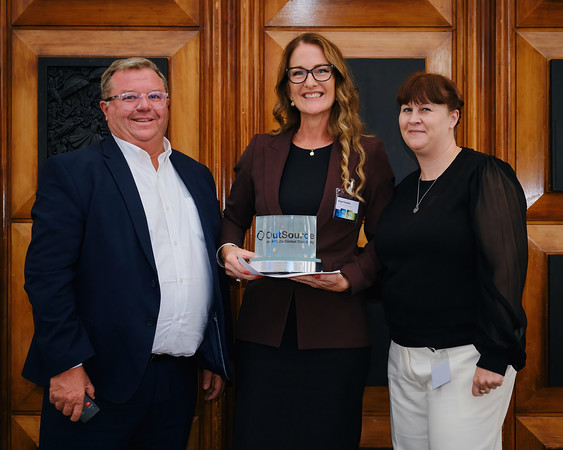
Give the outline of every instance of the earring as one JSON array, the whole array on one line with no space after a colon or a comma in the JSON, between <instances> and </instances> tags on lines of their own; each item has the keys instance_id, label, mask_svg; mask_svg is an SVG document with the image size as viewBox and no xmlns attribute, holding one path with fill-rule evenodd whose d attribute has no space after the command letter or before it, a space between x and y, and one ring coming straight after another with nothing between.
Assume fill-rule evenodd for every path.
<instances>
[{"instance_id":1,"label":"earring","mask_svg":"<svg viewBox=\"0 0 563 450\"><path fill-rule=\"evenodd\" d=\"M290 103L292 107L296 105L295 104L292 100L291 103Z\"/></svg>"}]
</instances>

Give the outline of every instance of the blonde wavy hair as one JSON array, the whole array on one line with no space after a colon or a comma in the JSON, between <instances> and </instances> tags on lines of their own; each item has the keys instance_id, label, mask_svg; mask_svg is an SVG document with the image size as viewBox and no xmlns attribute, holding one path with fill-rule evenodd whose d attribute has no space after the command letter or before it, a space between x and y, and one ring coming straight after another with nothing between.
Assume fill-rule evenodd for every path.
<instances>
[{"instance_id":1,"label":"blonde wavy hair","mask_svg":"<svg viewBox=\"0 0 563 450\"><path fill-rule=\"evenodd\" d=\"M359 116L359 98L350 73L341 52L336 45L321 35L314 33L304 33L293 39L284 49L278 71L275 92L278 100L273 110L274 118L280 127L272 131L271 135L278 135L290 129L298 129L300 125L300 113L298 109L291 106L291 101L289 97L289 81L286 71L293 52L299 44L304 43L316 45L322 49L329 63L335 67L333 74L335 81L335 100L330 115L328 129L329 134L340 143L342 150L341 172L342 186L352 196L363 202L361 192L366 182L363 168L366 160L366 154L360 140L364 130L364 126ZM358 153L359 163L355 170L360 182L353 183L349 168L349 159L352 152Z\"/></svg>"}]
</instances>

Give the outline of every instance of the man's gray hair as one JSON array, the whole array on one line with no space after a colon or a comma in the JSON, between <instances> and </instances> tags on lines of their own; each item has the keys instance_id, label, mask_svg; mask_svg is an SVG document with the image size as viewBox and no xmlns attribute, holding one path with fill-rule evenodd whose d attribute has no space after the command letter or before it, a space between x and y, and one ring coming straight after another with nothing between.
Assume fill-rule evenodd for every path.
<instances>
[{"instance_id":1,"label":"man's gray hair","mask_svg":"<svg viewBox=\"0 0 563 450\"><path fill-rule=\"evenodd\" d=\"M165 92L168 92L168 83L165 77L157 66L153 62L148 59L140 57L130 57L132 58L121 59L114 61L103 74L101 78L100 89L101 87L101 98L103 99L110 96L111 88L111 79L117 71L136 70L147 68L152 70L157 74L164 84Z\"/></svg>"}]
</instances>

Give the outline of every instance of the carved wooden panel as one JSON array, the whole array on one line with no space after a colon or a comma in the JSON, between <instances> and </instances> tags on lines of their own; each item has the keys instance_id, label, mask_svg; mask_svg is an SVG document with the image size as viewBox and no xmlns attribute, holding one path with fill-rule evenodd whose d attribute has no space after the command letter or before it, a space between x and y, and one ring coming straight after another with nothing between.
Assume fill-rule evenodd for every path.
<instances>
[{"instance_id":1,"label":"carved wooden panel","mask_svg":"<svg viewBox=\"0 0 563 450\"><path fill-rule=\"evenodd\" d=\"M441 73L447 76L451 76L452 33L448 31L442 32L432 32L366 31L323 31L322 34L336 44L342 52L345 58L408 58L413 57L426 59L426 66L427 70ZM271 113L275 103L274 87L276 80L277 69L283 49L294 37L307 30L297 31L267 31L265 38L264 72L265 80L265 97L264 101L265 119L265 130L269 130L275 127Z\"/></svg>"},{"instance_id":2,"label":"carved wooden panel","mask_svg":"<svg viewBox=\"0 0 563 450\"><path fill-rule=\"evenodd\" d=\"M11 179L18 181L11 184L12 216L16 218L28 218L34 199L37 181L37 91L37 56L99 56L110 57L147 56L168 58L170 65L169 80L171 96L169 136L175 148L197 159L199 155L199 34L195 31L102 31L80 30L17 30L12 33L12 98L19 99L11 104L11 140L9 144L9 151L11 162Z\"/></svg>"},{"instance_id":3,"label":"carved wooden panel","mask_svg":"<svg viewBox=\"0 0 563 450\"><path fill-rule=\"evenodd\" d=\"M563 449L563 417L525 416L517 418L516 425L516 437L518 444L518 449L535 450L558 449Z\"/></svg>"},{"instance_id":4,"label":"carved wooden panel","mask_svg":"<svg viewBox=\"0 0 563 450\"><path fill-rule=\"evenodd\" d=\"M12 409L20 411L37 411L41 409L43 389L23 378L21 373L34 330L31 306L23 287L24 283L24 266L25 256L31 236L31 223L15 223L11 225L10 260L10 301L9 305L10 341L10 387Z\"/></svg>"},{"instance_id":5,"label":"carved wooden panel","mask_svg":"<svg viewBox=\"0 0 563 450\"><path fill-rule=\"evenodd\" d=\"M562 413L563 397L563 387L549 387L548 382L547 336L549 303L548 298L548 266L547 255L552 254L563 254L563 225L545 224L532 224L528 226L529 244L529 253L528 276L524 292L523 303L528 318L527 341L527 360L526 367L517 375L516 392L516 410L518 414L549 413Z\"/></svg>"},{"instance_id":6,"label":"carved wooden panel","mask_svg":"<svg viewBox=\"0 0 563 450\"><path fill-rule=\"evenodd\" d=\"M517 26L522 27L560 27L563 22L563 3L559 0L516 0L517 20Z\"/></svg>"},{"instance_id":7,"label":"carved wooden panel","mask_svg":"<svg viewBox=\"0 0 563 450\"><path fill-rule=\"evenodd\" d=\"M334 27L414 26L450 26L452 22L452 0L337 0L264 0L264 24L273 27L288 26L315 27L313 26Z\"/></svg>"},{"instance_id":8,"label":"carved wooden panel","mask_svg":"<svg viewBox=\"0 0 563 450\"><path fill-rule=\"evenodd\" d=\"M97 0L11 0L12 9L11 20L13 25L74 25L135 26L197 26L199 22L199 0L121 0L117 1Z\"/></svg>"},{"instance_id":9,"label":"carved wooden panel","mask_svg":"<svg viewBox=\"0 0 563 450\"><path fill-rule=\"evenodd\" d=\"M14 416L11 420L11 432L12 436L11 443L11 448L14 450L35 450L38 448L39 440L39 428L40 416L23 415L21 416Z\"/></svg>"},{"instance_id":10,"label":"carved wooden panel","mask_svg":"<svg viewBox=\"0 0 563 450\"><path fill-rule=\"evenodd\" d=\"M516 172L526 192L529 207L528 221L563 221L563 193L549 192L549 139L549 101L548 68L550 58L563 58L563 31L518 31L516 37Z\"/></svg>"}]
</instances>

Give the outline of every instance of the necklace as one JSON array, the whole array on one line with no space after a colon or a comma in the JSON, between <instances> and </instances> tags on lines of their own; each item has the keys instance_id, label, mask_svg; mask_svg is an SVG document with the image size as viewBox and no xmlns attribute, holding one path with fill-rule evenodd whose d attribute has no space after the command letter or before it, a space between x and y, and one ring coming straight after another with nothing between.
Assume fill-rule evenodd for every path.
<instances>
[{"instance_id":1,"label":"necklace","mask_svg":"<svg viewBox=\"0 0 563 450\"><path fill-rule=\"evenodd\" d=\"M420 204L424 198L436 182L439 177L434 180L430 186L422 196L423 197L419 198L420 192L420 186L421 176L419 176L418 183L416 204L413 210L413 213L417 213L419 209Z\"/></svg>"},{"instance_id":2,"label":"necklace","mask_svg":"<svg viewBox=\"0 0 563 450\"><path fill-rule=\"evenodd\" d=\"M315 155L315 151L318 150L323 149L329 146L330 145L332 145L332 143L327 144L327 145L311 149L306 149L309 150L309 155L312 157L316 156Z\"/></svg>"},{"instance_id":3,"label":"necklace","mask_svg":"<svg viewBox=\"0 0 563 450\"><path fill-rule=\"evenodd\" d=\"M330 142L324 145L314 148L301 147L293 142L294 145L299 148L309 152L310 157L314 157L317 150L323 149L334 143L332 142Z\"/></svg>"}]
</instances>

